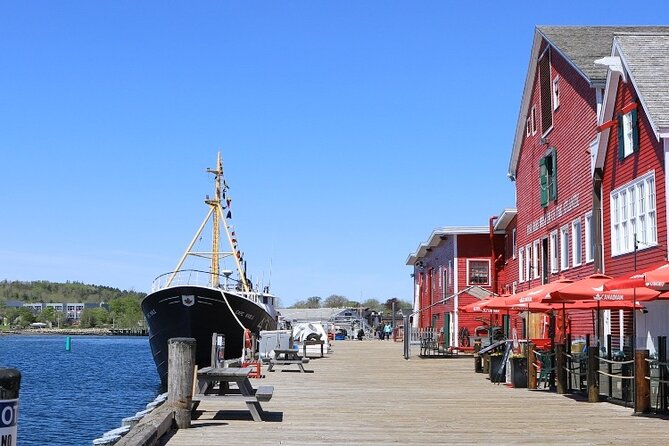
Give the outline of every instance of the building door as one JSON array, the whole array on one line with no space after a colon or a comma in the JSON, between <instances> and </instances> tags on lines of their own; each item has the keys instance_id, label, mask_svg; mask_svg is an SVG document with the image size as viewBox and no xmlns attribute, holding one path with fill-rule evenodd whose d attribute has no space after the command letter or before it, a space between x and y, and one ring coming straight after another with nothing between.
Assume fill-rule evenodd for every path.
<instances>
[{"instance_id":1,"label":"building door","mask_svg":"<svg viewBox=\"0 0 669 446\"><path fill-rule=\"evenodd\" d=\"M548 283L549 275L549 247L548 238L543 238L541 242L542 246L541 260L541 264L540 266L541 270L542 284Z\"/></svg>"},{"instance_id":2,"label":"building door","mask_svg":"<svg viewBox=\"0 0 669 446\"><path fill-rule=\"evenodd\" d=\"M451 345L451 341L450 343L452 333L451 332L451 314L449 313L444 313L444 325L442 331L443 329L443 341L442 346L445 348Z\"/></svg>"}]
</instances>

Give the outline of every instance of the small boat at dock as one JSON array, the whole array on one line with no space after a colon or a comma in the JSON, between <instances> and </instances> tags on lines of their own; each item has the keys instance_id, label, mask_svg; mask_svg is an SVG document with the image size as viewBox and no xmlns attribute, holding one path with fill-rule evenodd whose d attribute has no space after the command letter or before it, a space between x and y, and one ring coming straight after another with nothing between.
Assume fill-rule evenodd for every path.
<instances>
[{"instance_id":1,"label":"small boat at dock","mask_svg":"<svg viewBox=\"0 0 669 446\"><path fill-rule=\"evenodd\" d=\"M174 271L160 275L154 280L151 291L140 304L148 325L150 345L158 373L163 383L167 383L168 355L168 339L178 337L190 337L196 340L196 362L199 368L211 365L212 334L224 335L225 344L222 359L231 360L242 358L245 345L245 329L257 336L261 330L274 330L277 326L277 314L274 308L275 300L268 287L261 287L262 291L256 291L247 277L244 260L238 248L235 234L228 222L231 218L229 197L226 197L228 186L224 179L221 157L219 152L216 168L206 170L215 176L215 193L213 198L207 197L204 201L210 209ZM210 221L212 230L211 251L205 252L195 251L194 247ZM208 268L183 269L185 260L190 257L209 260ZM220 262L223 258L231 262L237 274L233 276L233 270L220 270ZM220 250L221 233L227 238L229 250Z\"/></svg>"}]
</instances>

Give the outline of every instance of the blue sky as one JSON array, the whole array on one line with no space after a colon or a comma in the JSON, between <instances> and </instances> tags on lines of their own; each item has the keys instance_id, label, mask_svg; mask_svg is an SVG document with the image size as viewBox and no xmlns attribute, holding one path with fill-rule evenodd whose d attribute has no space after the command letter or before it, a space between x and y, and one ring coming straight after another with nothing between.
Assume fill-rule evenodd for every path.
<instances>
[{"instance_id":1,"label":"blue sky","mask_svg":"<svg viewBox=\"0 0 669 446\"><path fill-rule=\"evenodd\" d=\"M7 1L0 3L0 204L0 279L78 281L147 292L154 277L173 268L207 211L202 200L213 184L205 173L221 150L233 204L233 222L252 277L265 279L286 306L306 297L340 294L354 300L412 298L412 281L406 259L436 226L487 225L489 217L514 204L514 186L506 174L535 25L659 25L669 23L669 10L663 2L562 2L559 7L537 7L535 2L325 1L261 2Z\"/></svg>"}]
</instances>

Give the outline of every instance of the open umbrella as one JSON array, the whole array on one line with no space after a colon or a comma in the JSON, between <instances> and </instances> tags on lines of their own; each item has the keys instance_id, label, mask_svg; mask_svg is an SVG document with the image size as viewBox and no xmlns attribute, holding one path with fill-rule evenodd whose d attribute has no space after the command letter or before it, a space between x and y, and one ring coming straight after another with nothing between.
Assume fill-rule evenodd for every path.
<instances>
[{"instance_id":1,"label":"open umbrella","mask_svg":"<svg viewBox=\"0 0 669 446\"><path fill-rule=\"evenodd\" d=\"M537 303L546 303L546 299L549 298L552 292L557 291L573 283L573 280L562 279L557 281L537 286L511 296L504 300L506 305L522 305L528 307Z\"/></svg>"},{"instance_id":2,"label":"open umbrella","mask_svg":"<svg viewBox=\"0 0 669 446\"><path fill-rule=\"evenodd\" d=\"M652 300L658 296L660 292L643 286L637 287L613 289L605 290L603 285L613 278L602 274L594 274L550 293L552 298L557 297L561 299L575 301L579 300L606 301L645 301Z\"/></svg>"},{"instance_id":3,"label":"open umbrella","mask_svg":"<svg viewBox=\"0 0 669 446\"><path fill-rule=\"evenodd\" d=\"M669 290L669 264L665 261L614 278L604 284L604 290L609 290L625 288L643 287L656 288L656 286L652 286L648 282L647 275L650 274L653 281L653 285L659 285L658 289L664 289Z\"/></svg>"},{"instance_id":4,"label":"open umbrella","mask_svg":"<svg viewBox=\"0 0 669 446\"><path fill-rule=\"evenodd\" d=\"M475 302L474 302L464 306L460 310L471 313L498 313L501 311L496 308L487 308L487 304L493 299L487 299Z\"/></svg>"}]
</instances>

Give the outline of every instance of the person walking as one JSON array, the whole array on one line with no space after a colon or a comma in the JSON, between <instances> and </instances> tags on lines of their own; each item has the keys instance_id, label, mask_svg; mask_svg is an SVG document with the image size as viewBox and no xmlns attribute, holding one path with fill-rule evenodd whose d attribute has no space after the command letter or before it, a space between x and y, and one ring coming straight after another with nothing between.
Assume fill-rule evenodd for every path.
<instances>
[{"instance_id":1,"label":"person walking","mask_svg":"<svg viewBox=\"0 0 669 446\"><path fill-rule=\"evenodd\" d=\"M386 323L383 330L384 334L384 339L387 340L390 338L390 334L392 330L390 323Z\"/></svg>"}]
</instances>

